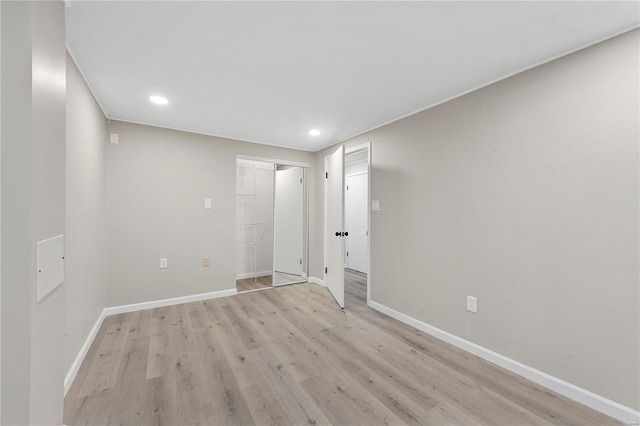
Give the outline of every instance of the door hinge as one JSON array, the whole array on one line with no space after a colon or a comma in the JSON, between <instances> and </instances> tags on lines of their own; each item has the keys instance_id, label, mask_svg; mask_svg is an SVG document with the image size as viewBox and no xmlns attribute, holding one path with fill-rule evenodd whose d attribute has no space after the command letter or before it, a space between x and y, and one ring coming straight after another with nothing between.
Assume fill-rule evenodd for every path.
<instances>
[{"instance_id":1,"label":"door hinge","mask_svg":"<svg viewBox=\"0 0 640 426\"><path fill-rule=\"evenodd\" d=\"M346 190L348 191L349 190L349 186L347 184Z\"/></svg>"},{"instance_id":2,"label":"door hinge","mask_svg":"<svg viewBox=\"0 0 640 426\"><path fill-rule=\"evenodd\" d=\"M325 173L325 178L328 179L328 172Z\"/></svg>"},{"instance_id":3,"label":"door hinge","mask_svg":"<svg viewBox=\"0 0 640 426\"><path fill-rule=\"evenodd\" d=\"M325 267L325 274L328 273L328 269L329 268Z\"/></svg>"},{"instance_id":4,"label":"door hinge","mask_svg":"<svg viewBox=\"0 0 640 426\"><path fill-rule=\"evenodd\" d=\"M302 184L303 183L303 179L301 177L300 179L300 183Z\"/></svg>"},{"instance_id":5,"label":"door hinge","mask_svg":"<svg viewBox=\"0 0 640 426\"><path fill-rule=\"evenodd\" d=\"M300 265L302 265L302 259L300 259Z\"/></svg>"},{"instance_id":6,"label":"door hinge","mask_svg":"<svg viewBox=\"0 0 640 426\"><path fill-rule=\"evenodd\" d=\"M347 250L346 254L347 258L349 256L349 252Z\"/></svg>"}]
</instances>

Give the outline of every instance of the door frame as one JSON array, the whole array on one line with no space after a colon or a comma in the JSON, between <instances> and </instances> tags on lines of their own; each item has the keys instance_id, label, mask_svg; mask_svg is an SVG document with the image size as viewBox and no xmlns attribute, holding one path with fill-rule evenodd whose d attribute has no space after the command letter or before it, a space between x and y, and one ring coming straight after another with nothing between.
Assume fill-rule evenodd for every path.
<instances>
[{"instance_id":1,"label":"door frame","mask_svg":"<svg viewBox=\"0 0 640 426\"><path fill-rule=\"evenodd\" d=\"M310 265L309 259L310 255L310 237L311 233L310 214L310 187L311 163L288 160L278 159L272 157L260 156L237 153L235 154L236 168L237 166L237 160L245 160L267 162L274 164L274 181L273 179L274 199L273 212L275 221L275 173L277 165L284 165L288 166L299 167L303 169L304 189L306 197L306 214L304 218L306 225L306 231L304 235L306 239L304 258L306 269L304 279L296 282L281 284L282 285L294 284L304 282L308 282ZM272 266L272 286L266 288L276 288L275 282L274 275L275 271ZM275 258L275 239L273 249L274 249L273 258ZM256 290L248 290L244 292L258 291L263 289ZM237 177L234 181L237 189ZM234 286L237 286L236 281L234 281ZM237 252L236 254L236 265L237 263Z\"/></svg>"},{"instance_id":2,"label":"door frame","mask_svg":"<svg viewBox=\"0 0 640 426\"><path fill-rule=\"evenodd\" d=\"M367 222L367 231L368 235L366 247L367 269L367 289L366 302L369 307L370 303L370 290L372 278L371 275L371 240L372 236L371 227L371 196L372 190L371 182L372 178L371 174L372 144L371 141L345 149L345 156L352 153L367 150L367 216L366 214Z\"/></svg>"}]
</instances>

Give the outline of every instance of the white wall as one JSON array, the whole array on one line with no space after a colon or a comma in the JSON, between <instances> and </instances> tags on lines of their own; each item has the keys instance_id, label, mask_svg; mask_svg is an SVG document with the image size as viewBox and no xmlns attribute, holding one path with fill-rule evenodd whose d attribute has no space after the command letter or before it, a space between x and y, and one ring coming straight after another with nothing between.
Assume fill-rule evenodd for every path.
<instances>
[{"instance_id":1,"label":"white wall","mask_svg":"<svg viewBox=\"0 0 640 426\"><path fill-rule=\"evenodd\" d=\"M314 154L304 152L134 124L112 121L108 131L119 134L119 144L107 146L108 266L108 306L141 302L223 290L235 289L236 261L235 227L236 213L235 193L236 159L237 154L311 163ZM159 269L159 257L168 257L168 269ZM213 209L203 209L203 198L212 198ZM211 266L206 268L201 265L203 256L210 256Z\"/></svg>"},{"instance_id":2,"label":"white wall","mask_svg":"<svg viewBox=\"0 0 640 426\"><path fill-rule=\"evenodd\" d=\"M2 334L2 424L62 424L64 366L63 349L65 286L62 285L36 304L36 242L65 232L65 77L64 6L62 2L2 2L2 44L1 48L2 62L2 191Z\"/></svg>"},{"instance_id":3,"label":"white wall","mask_svg":"<svg viewBox=\"0 0 640 426\"><path fill-rule=\"evenodd\" d=\"M380 200L381 211L371 213L371 296L372 300L637 410L640 406L639 199L639 30L635 30L347 141L349 147L372 142L372 199ZM315 217L322 217L323 206L322 165L332 147L316 153ZM322 277L323 221L316 220L314 276ZM478 315L465 311L466 295L478 296Z\"/></svg>"},{"instance_id":4,"label":"white wall","mask_svg":"<svg viewBox=\"0 0 640 426\"><path fill-rule=\"evenodd\" d=\"M66 129L67 133L66 166L66 227L65 284L66 288L65 371L68 371L100 314L106 305L106 170L107 121L100 108L71 58L67 55L67 112Z\"/></svg>"}]
</instances>

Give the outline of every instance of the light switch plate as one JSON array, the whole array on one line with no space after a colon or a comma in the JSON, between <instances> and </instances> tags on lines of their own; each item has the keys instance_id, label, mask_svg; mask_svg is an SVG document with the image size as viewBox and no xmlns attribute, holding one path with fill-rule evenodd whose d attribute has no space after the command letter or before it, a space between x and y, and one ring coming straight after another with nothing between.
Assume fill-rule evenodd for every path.
<instances>
[{"instance_id":1,"label":"light switch plate","mask_svg":"<svg viewBox=\"0 0 640 426\"><path fill-rule=\"evenodd\" d=\"M110 143L113 144L118 144L119 142L119 137L117 133L111 133L110 136Z\"/></svg>"},{"instance_id":2,"label":"light switch plate","mask_svg":"<svg viewBox=\"0 0 640 426\"><path fill-rule=\"evenodd\" d=\"M372 200L372 211L379 211L380 209L380 201L378 200Z\"/></svg>"},{"instance_id":3,"label":"light switch plate","mask_svg":"<svg viewBox=\"0 0 640 426\"><path fill-rule=\"evenodd\" d=\"M168 263L167 258L161 258L160 261L160 269L164 269L168 267Z\"/></svg>"},{"instance_id":4,"label":"light switch plate","mask_svg":"<svg viewBox=\"0 0 640 426\"><path fill-rule=\"evenodd\" d=\"M205 198L204 201L204 208L207 209L211 209L212 207L212 202L211 198Z\"/></svg>"},{"instance_id":5,"label":"light switch plate","mask_svg":"<svg viewBox=\"0 0 640 426\"><path fill-rule=\"evenodd\" d=\"M37 242L37 295L37 302L41 301L47 295L64 282L64 236L60 235L49 239Z\"/></svg>"},{"instance_id":6,"label":"light switch plate","mask_svg":"<svg viewBox=\"0 0 640 426\"><path fill-rule=\"evenodd\" d=\"M473 313L477 313L477 298L472 296L467 296L467 309L468 311Z\"/></svg>"}]
</instances>

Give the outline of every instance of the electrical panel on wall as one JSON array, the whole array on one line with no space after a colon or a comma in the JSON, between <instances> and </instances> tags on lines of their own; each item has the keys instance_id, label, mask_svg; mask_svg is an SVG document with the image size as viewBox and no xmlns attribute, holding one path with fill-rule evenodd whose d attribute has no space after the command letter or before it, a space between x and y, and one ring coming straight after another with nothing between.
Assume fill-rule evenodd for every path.
<instances>
[{"instance_id":1,"label":"electrical panel on wall","mask_svg":"<svg viewBox=\"0 0 640 426\"><path fill-rule=\"evenodd\" d=\"M49 239L37 242L37 301L39 302L61 284L64 282L64 236L60 235Z\"/></svg>"}]
</instances>

